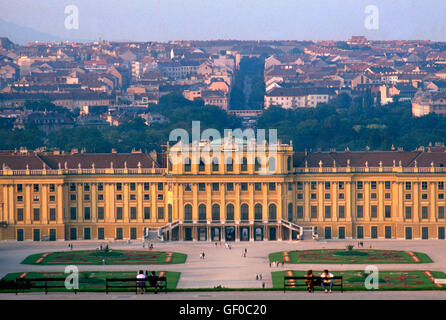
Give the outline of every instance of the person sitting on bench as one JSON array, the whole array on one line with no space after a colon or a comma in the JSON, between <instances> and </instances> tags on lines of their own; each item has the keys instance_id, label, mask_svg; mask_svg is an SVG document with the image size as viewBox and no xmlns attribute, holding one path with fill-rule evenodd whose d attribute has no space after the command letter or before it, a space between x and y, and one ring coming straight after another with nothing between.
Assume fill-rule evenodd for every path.
<instances>
[{"instance_id":1,"label":"person sitting on bench","mask_svg":"<svg viewBox=\"0 0 446 320\"><path fill-rule=\"evenodd\" d=\"M313 291L314 281L313 277L314 278L312 270L307 270L309 271L305 274L305 278L307 278L305 282L306 283L308 292L311 293Z\"/></svg>"},{"instance_id":2,"label":"person sitting on bench","mask_svg":"<svg viewBox=\"0 0 446 320\"><path fill-rule=\"evenodd\" d=\"M137 276L137 285L140 289L141 294L143 294L144 293L146 277L143 271L141 270L140 270Z\"/></svg>"},{"instance_id":3,"label":"person sitting on bench","mask_svg":"<svg viewBox=\"0 0 446 320\"><path fill-rule=\"evenodd\" d=\"M329 292L332 293L333 279L332 281L333 276L334 275L327 270L323 270L325 271L319 276L322 278L323 278L321 283L322 287L325 291L326 294L328 291L327 286L329 286Z\"/></svg>"},{"instance_id":4,"label":"person sitting on bench","mask_svg":"<svg viewBox=\"0 0 446 320\"><path fill-rule=\"evenodd\" d=\"M155 294L157 294L157 290L159 277L155 274L155 271L152 271L150 277L149 275L148 279L150 286L155 288Z\"/></svg>"}]
</instances>

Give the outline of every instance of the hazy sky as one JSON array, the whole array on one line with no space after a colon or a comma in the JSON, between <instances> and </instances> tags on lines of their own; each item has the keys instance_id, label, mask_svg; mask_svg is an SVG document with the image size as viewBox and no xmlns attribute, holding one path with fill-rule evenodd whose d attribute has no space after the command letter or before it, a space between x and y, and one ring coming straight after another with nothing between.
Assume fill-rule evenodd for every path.
<instances>
[{"instance_id":1,"label":"hazy sky","mask_svg":"<svg viewBox=\"0 0 446 320\"><path fill-rule=\"evenodd\" d=\"M200 39L266 39L322 40L323 39L346 40L352 35L364 35L371 39L425 39L446 41L446 0L67 0L0 0L0 18L13 23L64 38L90 39L125 40L153 40L158 41ZM68 30L63 26L66 16L64 12L66 5L76 5L79 10L79 30ZM363 24L368 14L363 11L369 5L375 5L379 10L379 30L368 30Z\"/></svg>"}]
</instances>

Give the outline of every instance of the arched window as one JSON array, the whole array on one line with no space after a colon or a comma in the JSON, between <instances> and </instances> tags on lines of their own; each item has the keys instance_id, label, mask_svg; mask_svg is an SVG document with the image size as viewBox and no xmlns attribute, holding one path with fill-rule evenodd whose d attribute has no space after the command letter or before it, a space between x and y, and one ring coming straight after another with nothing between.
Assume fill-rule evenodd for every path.
<instances>
[{"instance_id":1,"label":"arched window","mask_svg":"<svg viewBox=\"0 0 446 320\"><path fill-rule=\"evenodd\" d=\"M256 204L254 210L255 220L263 220L262 213L262 205L260 204Z\"/></svg>"},{"instance_id":2,"label":"arched window","mask_svg":"<svg viewBox=\"0 0 446 320\"><path fill-rule=\"evenodd\" d=\"M200 158L199 167L199 172L204 172L205 170L205 162L203 158Z\"/></svg>"},{"instance_id":3,"label":"arched window","mask_svg":"<svg viewBox=\"0 0 446 320\"><path fill-rule=\"evenodd\" d=\"M232 172L233 170L233 159L231 157L227 157L229 158L226 158L226 171L228 172Z\"/></svg>"},{"instance_id":4,"label":"arched window","mask_svg":"<svg viewBox=\"0 0 446 320\"><path fill-rule=\"evenodd\" d=\"M294 204L290 203L288 205L288 221L293 221L293 205Z\"/></svg>"},{"instance_id":5,"label":"arched window","mask_svg":"<svg viewBox=\"0 0 446 320\"><path fill-rule=\"evenodd\" d=\"M268 212L268 219L271 221L275 221L277 218L277 212L276 205L274 204L270 204Z\"/></svg>"},{"instance_id":6,"label":"arched window","mask_svg":"<svg viewBox=\"0 0 446 320\"><path fill-rule=\"evenodd\" d=\"M276 159L274 157L270 157L268 161L268 169L270 173L274 173L276 170Z\"/></svg>"},{"instance_id":7,"label":"arched window","mask_svg":"<svg viewBox=\"0 0 446 320\"><path fill-rule=\"evenodd\" d=\"M184 220L187 221L192 221L193 217L192 219L192 206L190 204L186 204L184 208Z\"/></svg>"},{"instance_id":8,"label":"arched window","mask_svg":"<svg viewBox=\"0 0 446 320\"><path fill-rule=\"evenodd\" d=\"M212 207L212 221L220 221L220 206L218 204L214 204Z\"/></svg>"},{"instance_id":9,"label":"arched window","mask_svg":"<svg viewBox=\"0 0 446 320\"><path fill-rule=\"evenodd\" d=\"M189 157L186 157L184 160L184 172L191 172L191 161Z\"/></svg>"},{"instance_id":10,"label":"arched window","mask_svg":"<svg viewBox=\"0 0 446 320\"><path fill-rule=\"evenodd\" d=\"M249 208L248 204L242 204L241 207L241 220L244 221L248 221L249 219Z\"/></svg>"},{"instance_id":11,"label":"arched window","mask_svg":"<svg viewBox=\"0 0 446 320\"><path fill-rule=\"evenodd\" d=\"M219 170L219 162L218 158L213 158L212 161L212 171L214 172L218 172Z\"/></svg>"},{"instance_id":12,"label":"arched window","mask_svg":"<svg viewBox=\"0 0 446 320\"><path fill-rule=\"evenodd\" d=\"M248 170L248 166L247 159L248 158L244 157L242 159L241 167L241 171L244 172Z\"/></svg>"},{"instance_id":13,"label":"arched window","mask_svg":"<svg viewBox=\"0 0 446 320\"><path fill-rule=\"evenodd\" d=\"M293 158L289 157L287 159L287 170L290 171L292 170L292 162L291 164L292 159Z\"/></svg>"},{"instance_id":14,"label":"arched window","mask_svg":"<svg viewBox=\"0 0 446 320\"><path fill-rule=\"evenodd\" d=\"M255 171L260 171L261 169L261 159L257 157L255 160Z\"/></svg>"},{"instance_id":15,"label":"arched window","mask_svg":"<svg viewBox=\"0 0 446 320\"><path fill-rule=\"evenodd\" d=\"M234 206L232 204L228 204L226 208L226 220L229 221L233 221L234 219Z\"/></svg>"},{"instance_id":16,"label":"arched window","mask_svg":"<svg viewBox=\"0 0 446 320\"><path fill-rule=\"evenodd\" d=\"M198 215L199 215L198 219L201 221L205 221L207 220L206 213L206 205L202 204L200 204L198 208Z\"/></svg>"}]
</instances>

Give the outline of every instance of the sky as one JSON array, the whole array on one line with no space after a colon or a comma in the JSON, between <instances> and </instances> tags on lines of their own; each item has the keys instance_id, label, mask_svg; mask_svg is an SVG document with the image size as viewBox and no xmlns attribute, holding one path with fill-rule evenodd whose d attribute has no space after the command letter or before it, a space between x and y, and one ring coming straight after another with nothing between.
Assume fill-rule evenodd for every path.
<instances>
[{"instance_id":1,"label":"sky","mask_svg":"<svg viewBox=\"0 0 446 320\"><path fill-rule=\"evenodd\" d=\"M228 39L251 40L346 40L353 35L363 35L372 40L388 40L399 39L403 40L424 39L439 41L446 41L446 0L0 0L0 19L66 39L111 40L155 41ZM64 24L67 17L65 7L74 4L78 9L78 29L67 29ZM370 14L365 12L366 7L371 5L378 9L378 29L365 28L365 21Z\"/></svg>"}]
</instances>

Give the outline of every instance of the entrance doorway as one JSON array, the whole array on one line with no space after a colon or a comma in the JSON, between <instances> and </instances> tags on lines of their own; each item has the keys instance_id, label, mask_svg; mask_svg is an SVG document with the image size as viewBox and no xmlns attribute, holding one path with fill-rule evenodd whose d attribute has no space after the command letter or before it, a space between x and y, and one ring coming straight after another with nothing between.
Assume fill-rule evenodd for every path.
<instances>
[{"instance_id":1,"label":"entrance doorway","mask_svg":"<svg viewBox=\"0 0 446 320\"><path fill-rule=\"evenodd\" d=\"M202 227L198 228L198 240L201 241L206 241L207 239L206 229L205 227Z\"/></svg>"},{"instance_id":2,"label":"entrance doorway","mask_svg":"<svg viewBox=\"0 0 446 320\"><path fill-rule=\"evenodd\" d=\"M219 241L221 240L221 236L220 229L219 227L212 227L211 229L211 233L212 241Z\"/></svg>"},{"instance_id":3,"label":"entrance doorway","mask_svg":"<svg viewBox=\"0 0 446 320\"><path fill-rule=\"evenodd\" d=\"M277 227L270 227L269 230L269 240L273 241L276 240L277 240L276 231L277 233L276 228Z\"/></svg>"},{"instance_id":4,"label":"entrance doorway","mask_svg":"<svg viewBox=\"0 0 446 320\"><path fill-rule=\"evenodd\" d=\"M225 240L228 241L235 241L235 227L233 226L228 226L226 227L225 228Z\"/></svg>"},{"instance_id":5,"label":"entrance doorway","mask_svg":"<svg viewBox=\"0 0 446 320\"><path fill-rule=\"evenodd\" d=\"M257 241L263 241L263 228L261 227L256 227L254 231L255 233L255 235L254 240Z\"/></svg>"},{"instance_id":6,"label":"entrance doorway","mask_svg":"<svg viewBox=\"0 0 446 320\"><path fill-rule=\"evenodd\" d=\"M240 227L240 241L249 241L249 227Z\"/></svg>"}]
</instances>

